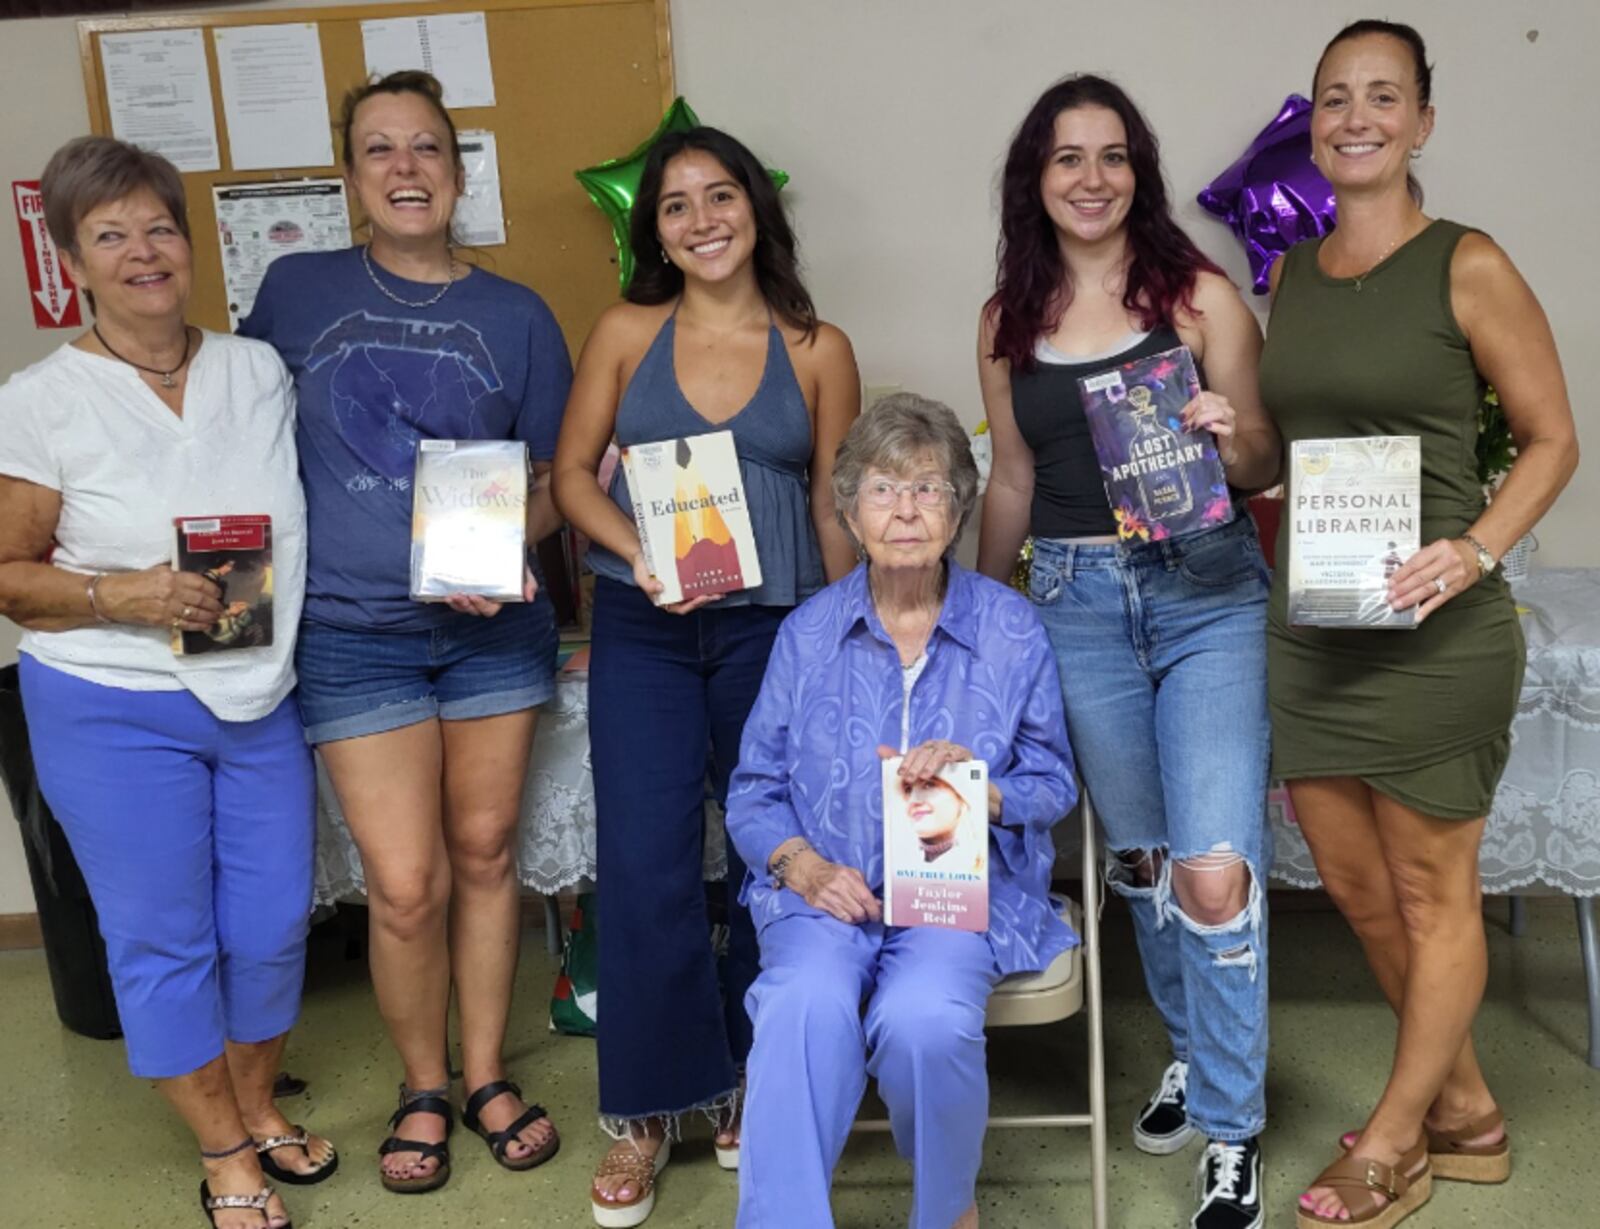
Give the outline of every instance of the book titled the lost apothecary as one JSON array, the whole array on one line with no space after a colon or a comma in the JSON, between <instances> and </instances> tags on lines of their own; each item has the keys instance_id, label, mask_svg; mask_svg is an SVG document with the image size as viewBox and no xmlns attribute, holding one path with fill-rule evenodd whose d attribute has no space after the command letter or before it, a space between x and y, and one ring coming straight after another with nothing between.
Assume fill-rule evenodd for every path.
<instances>
[{"instance_id":1,"label":"book titled the lost apothecary","mask_svg":"<svg viewBox=\"0 0 1600 1229\"><path fill-rule=\"evenodd\" d=\"M171 650L179 656L270 646L273 642L273 581L271 516L250 514L174 518L173 570L198 573L218 587L222 613L211 626L202 630L172 629Z\"/></svg>"},{"instance_id":2,"label":"book titled the lost apothecary","mask_svg":"<svg viewBox=\"0 0 1600 1229\"><path fill-rule=\"evenodd\" d=\"M948 764L932 782L916 785L900 779L901 756L882 763L884 834L884 924L896 926L936 926L982 933L988 929L988 799L987 764L979 759Z\"/></svg>"},{"instance_id":3,"label":"book titled the lost apothecary","mask_svg":"<svg viewBox=\"0 0 1600 1229\"><path fill-rule=\"evenodd\" d=\"M416 456L409 594L414 601L440 601L452 594L471 594L502 602L522 602L526 553L526 511L529 475L527 449L523 441L471 440L459 441L426 439L419 443Z\"/></svg>"},{"instance_id":4,"label":"book titled the lost apothecary","mask_svg":"<svg viewBox=\"0 0 1600 1229\"><path fill-rule=\"evenodd\" d=\"M1205 430L1186 431L1180 423L1181 410L1202 389L1190 350L1182 346L1080 379L1081 399L1120 539L1160 540L1224 525L1236 516L1213 435Z\"/></svg>"},{"instance_id":5,"label":"book titled the lost apothecary","mask_svg":"<svg viewBox=\"0 0 1600 1229\"><path fill-rule=\"evenodd\" d=\"M640 540L652 574L665 588L654 600L663 605L760 586L761 572L734 440L730 430L636 445L623 449L621 455Z\"/></svg>"},{"instance_id":6,"label":"book titled the lost apothecary","mask_svg":"<svg viewBox=\"0 0 1600 1229\"><path fill-rule=\"evenodd\" d=\"M1288 619L1292 626L1407 629L1416 626L1416 607L1394 611L1387 601L1387 580L1419 548L1421 445L1417 436L1377 436L1295 441L1291 448L1288 493L1289 534Z\"/></svg>"}]
</instances>

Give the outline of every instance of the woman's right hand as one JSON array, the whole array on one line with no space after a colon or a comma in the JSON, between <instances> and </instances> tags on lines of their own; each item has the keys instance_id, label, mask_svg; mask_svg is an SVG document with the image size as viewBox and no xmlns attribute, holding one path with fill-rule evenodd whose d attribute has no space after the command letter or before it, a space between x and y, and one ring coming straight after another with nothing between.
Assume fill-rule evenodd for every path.
<instances>
[{"instance_id":1,"label":"woman's right hand","mask_svg":"<svg viewBox=\"0 0 1600 1229\"><path fill-rule=\"evenodd\" d=\"M881 905L857 869L828 861L813 853L801 854L802 863L789 872L785 882L810 905L845 923L855 925L882 919Z\"/></svg>"},{"instance_id":2,"label":"woman's right hand","mask_svg":"<svg viewBox=\"0 0 1600 1229\"><path fill-rule=\"evenodd\" d=\"M104 575L95 588L96 606L109 622L200 631L213 626L223 612L220 587L198 573L174 571L170 566L163 564L139 571Z\"/></svg>"},{"instance_id":3,"label":"woman's right hand","mask_svg":"<svg viewBox=\"0 0 1600 1229\"><path fill-rule=\"evenodd\" d=\"M641 591L654 602L664 590L664 584L653 575L641 549L632 557L632 568L635 582ZM683 615L717 600L720 595L707 595L668 605L660 605L659 608L669 613Z\"/></svg>"}]
</instances>

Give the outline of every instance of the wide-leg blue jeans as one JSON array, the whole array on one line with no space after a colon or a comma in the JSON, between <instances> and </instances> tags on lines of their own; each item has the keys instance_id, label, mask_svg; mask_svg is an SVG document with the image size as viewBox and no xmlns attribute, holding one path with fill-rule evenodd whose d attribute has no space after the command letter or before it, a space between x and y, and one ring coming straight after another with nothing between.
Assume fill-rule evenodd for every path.
<instances>
[{"instance_id":1,"label":"wide-leg blue jeans","mask_svg":"<svg viewBox=\"0 0 1600 1229\"><path fill-rule=\"evenodd\" d=\"M752 1036L743 1001L759 964L749 911L737 900L746 869L730 842L728 846L728 946L720 991L703 878L706 784L709 776L716 799L724 805L743 727L759 691L774 638L788 608L707 605L685 616L664 612L634 587L598 577L596 584L589 683L590 735L597 818L599 993L597 1040L602 1124L614 1134L626 1134L638 1120L662 1116L674 1131L679 1116L694 1109L714 1113L731 1108Z\"/></svg>"}]
</instances>

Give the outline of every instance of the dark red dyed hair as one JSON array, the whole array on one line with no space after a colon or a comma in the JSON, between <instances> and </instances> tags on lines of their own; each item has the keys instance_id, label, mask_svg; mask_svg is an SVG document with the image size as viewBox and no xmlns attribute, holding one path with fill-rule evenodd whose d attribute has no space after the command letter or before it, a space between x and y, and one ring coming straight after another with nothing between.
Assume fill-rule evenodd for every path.
<instances>
[{"instance_id":1,"label":"dark red dyed hair","mask_svg":"<svg viewBox=\"0 0 1600 1229\"><path fill-rule=\"evenodd\" d=\"M1199 272L1222 273L1173 220L1160 164L1157 137L1128 95L1111 81L1092 75L1073 75L1053 85L1040 96L1018 129L1008 151L1001 187L1001 234L998 242L996 290L986 305L997 321L993 357L1008 360L1016 370L1030 370L1035 362L1034 349L1039 338L1054 331L1073 296L1072 277L1062 258L1055 229L1041 199L1040 180L1054 144L1054 121L1062 111L1089 105L1105 107L1119 116L1126 132L1129 163L1136 179L1135 194L1125 223L1131 256L1122 302L1147 331L1172 320L1176 310L1193 311L1193 294Z\"/></svg>"}]
</instances>

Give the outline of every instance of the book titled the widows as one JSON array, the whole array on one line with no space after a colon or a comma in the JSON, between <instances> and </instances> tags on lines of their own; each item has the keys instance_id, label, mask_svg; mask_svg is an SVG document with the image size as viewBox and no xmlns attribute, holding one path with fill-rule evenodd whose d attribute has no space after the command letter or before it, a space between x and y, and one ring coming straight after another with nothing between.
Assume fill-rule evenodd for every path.
<instances>
[{"instance_id":1,"label":"book titled the widows","mask_svg":"<svg viewBox=\"0 0 1600 1229\"><path fill-rule=\"evenodd\" d=\"M652 575L665 587L655 599L658 606L760 586L761 571L732 432L718 432L629 446L620 452L641 544Z\"/></svg>"},{"instance_id":2,"label":"book titled the widows","mask_svg":"<svg viewBox=\"0 0 1600 1229\"><path fill-rule=\"evenodd\" d=\"M217 587L222 608L219 618L204 630L173 629L170 642L173 653L184 656L270 646L273 642L273 578L271 516L250 514L175 518L173 570L200 574Z\"/></svg>"},{"instance_id":3,"label":"book titled the widows","mask_svg":"<svg viewBox=\"0 0 1600 1229\"><path fill-rule=\"evenodd\" d=\"M1408 629L1416 627L1416 607L1395 611L1387 601L1387 581L1420 546L1421 439L1413 435L1298 440L1291 445L1288 490L1289 540L1288 621L1297 626L1387 629Z\"/></svg>"},{"instance_id":4,"label":"book titled the widows","mask_svg":"<svg viewBox=\"0 0 1600 1229\"><path fill-rule=\"evenodd\" d=\"M420 441L416 455L409 596L420 602L442 601L452 594L472 594L500 602L522 602L526 553L526 513L529 469L526 443L520 441L427 439Z\"/></svg>"},{"instance_id":5,"label":"book titled the widows","mask_svg":"<svg viewBox=\"0 0 1600 1229\"><path fill-rule=\"evenodd\" d=\"M985 932L989 921L988 863L989 859L987 763L977 759L948 764L934 781L914 785L898 775L903 756L883 760L884 925L894 926L941 926L949 929Z\"/></svg>"},{"instance_id":6,"label":"book titled the widows","mask_svg":"<svg viewBox=\"0 0 1600 1229\"><path fill-rule=\"evenodd\" d=\"M1183 345L1079 380L1082 402L1120 539L1161 540L1223 525L1235 519L1235 512L1213 436L1206 430L1185 431L1179 419L1184 406L1202 390L1190 349Z\"/></svg>"}]
</instances>

